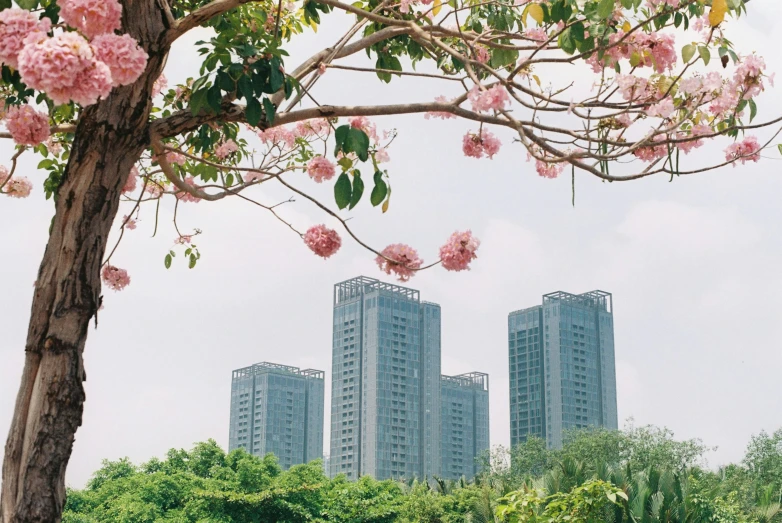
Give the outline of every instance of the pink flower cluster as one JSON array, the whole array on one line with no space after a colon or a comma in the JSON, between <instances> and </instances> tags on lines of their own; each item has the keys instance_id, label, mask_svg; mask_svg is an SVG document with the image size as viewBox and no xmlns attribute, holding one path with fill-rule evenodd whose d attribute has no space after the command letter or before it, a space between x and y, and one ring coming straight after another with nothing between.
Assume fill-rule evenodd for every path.
<instances>
[{"instance_id":1,"label":"pink flower cluster","mask_svg":"<svg viewBox=\"0 0 782 523\"><path fill-rule=\"evenodd\" d=\"M527 157L528 161L535 158L535 166L537 174L542 177L552 179L556 178L561 174L565 167L565 162L551 162L532 157L534 156L528 152ZM539 155L544 154L541 150L537 149L534 151Z\"/></svg>"},{"instance_id":2,"label":"pink flower cluster","mask_svg":"<svg viewBox=\"0 0 782 523\"><path fill-rule=\"evenodd\" d=\"M310 160L307 165L307 173L316 183L320 183L326 180L330 180L335 174L335 169L333 164L326 158L322 156L316 156Z\"/></svg>"},{"instance_id":3,"label":"pink flower cluster","mask_svg":"<svg viewBox=\"0 0 782 523\"><path fill-rule=\"evenodd\" d=\"M129 230L135 230L137 226L137 223L135 219L131 218L127 215L124 215L123 217L122 224L123 222L125 228Z\"/></svg>"},{"instance_id":4,"label":"pink flower cluster","mask_svg":"<svg viewBox=\"0 0 782 523\"><path fill-rule=\"evenodd\" d=\"M456 116L448 112L436 111L430 111L425 113L424 118L427 119L434 118L447 119L456 118ZM452 101L443 96L439 96L435 98L435 102L442 103L449 103Z\"/></svg>"},{"instance_id":5,"label":"pink flower cluster","mask_svg":"<svg viewBox=\"0 0 782 523\"><path fill-rule=\"evenodd\" d=\"M322 138L326 137L330 131L330 125L328 120L324 118L319 118L315 119L305 120L297 123L295 127L295 134L301 137L308 138L314 136Z\"/></svg>"},{"instance_id":6,"label":"pink flower cluster","mask_svg":"<svg viewBox=\"0 0 782 523\"><path fill-rule=\"evenodd\" d=\"M638 60L638 67L653 67L657 73L661 73L672 68L677 63L677 55L674 35L654 32L648 34L640 31L633 32L629 36L621 30L609 37L609 47L600 61L596 52L587 61L592 67L595 72L599 72L605 67L609 68L622 59L633 59Z\"/></svg>"},{"instance_id":7,"label":"pink flower cluster","mask_svg":"<svg viewBox=\"0 0 782 523\"><path fill-rule=\"evenodd\" d=\"M101 276L104 283L110 288L115 291L120 291L130 284L130 277L125 269L118 268L108 264L103 267L101 272Z\"/></svg>"},{"instance_id":8,"label":"pink flower cluster","mask_svg":"<svg viewBox=\"0 0 782 523\"><path fill-rule=\"evenodd\" d=\"M138 42L129 35L103 34L93 39L91 43L95 54L95 59L107 65L111 72L111 85L114 87L131 84L137 80L147 65L147 53L139 47Z\"/></svg>"},{"instance_id":9,"label":"pink flower cluster","mask_svg":"<svg viewBox=\"0 0 782 523\"><path fill-rule=\"evenodd\" d=\"M662 5L667 5L673 8L678 8L681 0L646 0L646 5L654 9Z\"/></svg>"},{"instance_id":10,"label":"pink flower cluster","mask_svg":"<svg viewBox=\"0 0 782 523\"><path fill-rule=\"evenodd\" d=\"M169 164L183 166L186 164L187 160L186 156L180 152L173 151L169 151L165 157Z\"/></svg>"},{"instance_id":11,"label":"pink flower cluster","mask_svg":"<svg viewBox=\"0 0 782 523\"><path fill-rule=\"evenodd\" d=\"M161 93L168 87L168 83L167 79L165 75L161 73L161 75L157 78L153 84L152 92L152 96L155 97Z\"/></svg>"},{"instance_id":12,"label":"pink flower cluster","mask_svg":"<svg viewBox=\"0 0 782 523\"><path fill-rule=\"evenodd\" d=\"M48 114L37 111L30 105L9 107L5 120L7 128L15 143L22 145L35 146L40 144L47 140L50 136L50 131Z\"/></svg>"},{"instance_id":13,"label":"pink flower cluster","mask_svg":"<svg viewBox=\"0 0 782 523\"><path fill-rule=\"evenodd\" d=\"M177 199L183 202L188 202L197 203L201 201L201 198L193 195L188 192L184 191L179 191L176 195ZM193 177L188 175L183 182L188 185L195 188L198 188Z\"/></svg>"},{"instance_id":14,"label":"pink flower cluster","mask_svg":"<svg viewBox=\"0 0 782 523\"><path fill-rule=\"evenodd\" d=\"M547 41L549 37L545 28L539 27L535 28L529 28L524 31L523 36L528 39L537 42L543 42Z\"/></svg>"},{"instance_id":15,"label":"pink flower cluster","mask_svg":"<svg viewBox=\"0 0 782 523\"><path fill-rule=\"evenodd\" d=\"M744 164L748 161L758 162L760 159L760 153L761 147L756 137L754 136L748 136L742 141L731 144L726 150L726 161L733 162L733 166L735 167L737 162Z\"/></svg>"},{"instance_id":16,"label":"pink flower cluster","mask_svg":"<svg viewBox=\"0 0 782 523\"><path fill-rule=\"evenodd\" d=\"M32 189L32 183L26 178L10 178L10 173L4 166L0 165L0 187L2 187L2 193L14 198L26 198L30 193Z\"/></svg>"},{"instance_id":17,"label":"pink flower cluster","mask_svg":"<svg viewBox=\"0 0 782 523\"><path fill-rule=\"evenodd\" d=\"M731 90L743 91L743 99L750 99L754 97L764 90L763 77L763 72L766 67L765 61L760 57L753 54L743 58L740 64L734 73ZM773 86L773 76L768 78Z\"/></svg>"},{"instance_id":18,"label":"pink flower cluster","mask_svg":"<svg viewBox=\"0 0 782 523\"><path fill-rule=\"evenodd\" d=\"M462 148L465 156L476 158L480 158L487 156L491 159L499 151L501 144L500 140L490 132L486 130L481 130L480 134L468 133L464 135Z\"/></svg>"},{"instance_id":19,"label":"pink flower cluster","mask_svg":"<svg viewBox=\"0 0 782 523\"><path fill-rule=\"evenodd\" d=\"M357 116L349 119L349 123L351 127L361 130L374 142L377 142L379 138L377 132L376 125L372 122L365 116Z\"/></svg>"},{"instance_id":20,"label":"pink flower cluster","mask_svg":"<svg viewBox=\"0 0 782 523\"><path fill-rule=\"evenodd\" d=\"M652 145L640 147L633 151L634 156L644 161L650 162L664 157L668 155L668 147L664 144L659 145ZM657 142L666 140L665 136L658 136L652 139L652 142Z\"/></svg>"},{"instance_id":21,"label":"pink flower cluster","mask_svg":"<svg viewBox=\"0 0 782 523\"><path fill-rule=\"evenodd\" d=\"M472 104L473 111L485 112L493 110L498 111L504 109L510 101L508 93L503 85L498 84L488 89L482 90L476 85L468 92L468 97Z\"/></svg>"},{"instance_id":22,"label":"pink flower cluster","mask_svg":"<svg viewBox=\"0 0 782 523\"><path fill-rule=\"evenodd\" d=\"M706 95L721 91L723 84L723 78L718 72L711 72L704 76L696 76L683 80L679 86L679 91L684 94L690 96Z\"/></svg>"},{"instance_id":23,"label":"pink flower cluster","mask_svg":"<svg viewBox=\"0 0 782 523\"><path fill-rule=\"evenodd\" d=\"M303 238L305 243L315 254L324 258L328 258L337 252L341 246L341 239L337 232L321 224L309 228L306 232Z\"/></svg>"},{"instance_id":24,"label":"pink flower cluster","mask_svg":"<svg viewBox=\"0 0 782 523\"><path fill-rule=\"evenodd\" d=\"M226 158L233 153L239 150L238 146L233 140L229 139L221 143L216 147L214 152L216 157L222 160Z\"/></svg>"},{"instance_id":25,"label":"pink flower cluster","mask_svg":"<svg viewBox=\"0 0 782 523\"><path fill-rule=\"evenodd\" d=\"M440 248L439 253L443 268L450 271L460 271L468 269L471 261L477 258L476 251L480 245L480 241L472 235L470 230L462 232L454 232L445 244Z\"/></svg>"},{"instance_id":26,"label":"pink flower cluster","mask_svg":"<svg viewBox=\"0 0 782 523\"><path fill-rule=\"evenodd\" d=\"M16 8L11 8L0 11L0 63L7 65L14 69L18 69L18 56L24 47L26 38L46 37L47 33L51 30L51 22L49 18L38 19L35 14L27 10Z\"/></svg>"},{"instance_id":27,"label":"pink flower cluster","mask_svg":"<svg viewBox=\"0 0 782 523\"><path fill-rule=\"evenodd\" d=\"M654 95L654 91L645 78L631 75L623 75L619 74L615 80L618 88L624 100L631 101L645 100Z\"/></svg>"},{"instance_id":28,"label":"pink flower cluster","mask_svg":"<svg viewBox=\"0 0 782 523\"><path fill-rule=\"evenodd\" d=\"M131 193L136 190L137 186L137 179L139 175L137 168L134 166L131 170L127 179L122 189L122 193L125 194Z\"/></svg>"},{"instance_id":29,"label":"pink flower cluster","mask_svg":"<svg viewBox=\"0 0 782 523\"><path fill-rule=\"evenodd\" d=\"M694 139L700 136L712 134L712 129L706 125L701 124L691 127L689 134L685 132L680 132L676 134L677 139L689 139L689 141L675 143L677 148L686 154L695 149L701 147L705 142L701 139Z\"/></svg>"},{"instance_id":30,"label":"pink flower cluster","mask_svg":"<svg viewBox=\"0 0 782 523\"><path fill-rule=\"evenodd\" d=\"M116 0L56 0L60 8L59 15L67 24L79 30L89 38L108 33L112 33L121 28L122 5Z\"/></svg>"},{"instance_id":31,"label":"pink flower cluster","mask_svg":"<svg viewBox=\"0 0 782 523\"><path fill-rule=\"evenodd\" d=\"M664 118L668 118L675 112L675 108L673 100L669 97L666 98L655 104L647 107L645 111L648 116Z\"/></svg>"},{"instance_id":32,"label":"pink flower cluster","mask_svg":"<svg viewBox=\"0 0 782 523\"><path fill-rule=\"evenodd\" d=\"M277 146L291 149L295 146L297 137L296 134L286 127L273 127L265 130L260 130L256 133L262 142L270 146Z\"/></svg>"},{"instance_id":33,"label":"pink flower cluster","mask_svg":"<svg viewBox=\"0 0 782 523\"><path fill-rule=\"evenodd\" d=\"M474 49L475 53L475 57L477 61L484 64L488 62L490 58L490 54L486 48L482 46L475 46Z\"/></svg>"},{"instance_id":34,"label":"pink flower cluster","mask_svg":"<svg viewBox=\"0 0 782 523\"><path fill-rule=\"evenodd\" d=\"M375 260L380 269L389 275L392 273L396 274L399 280L403 282L408 281L422 265L423 261L419 256L416 250L405 244L393 244L386 247Z\"/></svg>"}]
</instances>

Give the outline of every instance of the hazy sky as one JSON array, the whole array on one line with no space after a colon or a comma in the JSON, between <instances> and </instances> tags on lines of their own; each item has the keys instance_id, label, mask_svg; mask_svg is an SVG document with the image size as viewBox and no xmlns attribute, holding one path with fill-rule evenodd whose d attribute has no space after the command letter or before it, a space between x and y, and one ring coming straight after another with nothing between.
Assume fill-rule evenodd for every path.
<instances>
[{"instance_id":1,"label":"hazy sky","mask_svg":"<svg viewBox=\"0 0 782 523\"><path fill-rule=\"evenodd\" d=\"M679 438L699 437L719 449L709 457L712 466L740 459L751 434L782 426L782 344L777 330L782 313L780 152L769 150L761 163L691 177L608 184L577 172L575 208L571 206L570 175L553 180L539 178L509 133L498 132L506 145L493 161L466 159L460 151L461 137L473 124L411 117L376 118L379 129L397 128L400 135L390 150L393 197L386 216L362 201L350 221L362 238L379 248L396 241L412 244L428 262L451 232L470 228L483 241L472 272L450 273L437 269L418 274L408 285L421 291L422 299L442 304L442 370L446 375L478 370L491 374L491 443L509 443L507 340L507 313L537 304L544 293L560 290L578 293L600 288L614 294L619 417L671 428ZM393 281L378 271L370 254L349 242L328 262L311 254L298 237L268 215L239 201L180 205L180 227L204 230L195 240L203 255L196 269L188 271L180 254L170 271L162 263L174 239L171 204L163 205L161 231L152 239L153 213L147 208L137 230L129 232L112 261L130 272L133 283L120 294L107 289L97 331L91 328L85 354L87 403L66 479L71 486L82 486L103 459L128 456L136 462L210 438L227 446L231 370L263 360L325 370L330 391L332 285L359 274ZM53 208L42 196L42 176L30 157L21 167L35 183L33 197L0 201L2 292L0 333L0 435L6 436L19 381L32 291ZM436 81L380 83L366 75L329 71L315 90L320 103L351 103L431 100L445 89ZM776 0L754 0L749 19L730 23L730 36L744 52L754 50L765 56L771 71L782 72L782 57L777 53L782 7ZM288 70L317 49L332 44L343 25L339 20L289 48ZM192 45L195 37L179 43L166 72L172 84L198 71ZM329 221L307 201L286 205L282 214L300 227ZM782 114L782 100L774 89L759 98L761 117ZM685 158L683 166L694 166L721 155L726 142ZM274 187L255 194L270 204L288 197ZM314 188L300 173L291 178L300 188ZM313 192L327 198L331 187L319 187ZM1 157L8 158L9 144L1 144Z\"/></svg>"}]
</instances>

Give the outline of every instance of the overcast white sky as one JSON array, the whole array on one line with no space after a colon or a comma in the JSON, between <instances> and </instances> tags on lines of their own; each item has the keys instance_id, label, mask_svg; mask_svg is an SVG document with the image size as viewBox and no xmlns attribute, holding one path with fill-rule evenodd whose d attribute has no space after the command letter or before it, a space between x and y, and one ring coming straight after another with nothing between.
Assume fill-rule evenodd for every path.
<instances>
[{"instance_id":1,"label":"overcast white sky","mask_svg":"<svg viewBox=\"0 0 782 523\"><path fill-rule=\"evenodd\" d=\"M379 128L400 130L391 152L393 199L385 216L361 202L351 222L364 239L378 247L401 241L417 247L426 261L435 259L437 248L453 230L471 228L482 241L480 256L469 273L448 273L437 269L418 274L409 284L426 300L442 304L442 373L481 371L491 374L491 443L509 443L507 344L507 313L539 303L543 293L559 290L578 293L600 288L614 294L619 417L672 428L680 438L698 437L719 449L709 457L713 466L740 459L751 434L782 426L781 343L777 330L782 312L781 178L779 153L770 149L761 163L673 181L661 178L609 185L582 173L576 177L576 208L571 207L570 175L552 181L537 177L520 145L510 145L510 135L499 132L506 145L493 161L463 158L459 144L470 123L431 121L412 116L376 119ZM182 206L180 225L205 231L195 240L203 255L196 270L187 270L180 255L170 271L162 263L175 235L169 220L154 239L151 208L119 248L113 263L129 270L133 283L121 294L107 290L98 330L91 329L85 355L87 403L67 475L69 486L81 487L104 458L128 457L137 462L211 437L227 446L231 370L263 360L324 370L330 377L332 285L359 274L391 280L378 272L371 255L349 242L328 262L312 255L298 237L258 209L235 201ZM28 200L0 200L3 278L0 326L0 435L6 436L21 372L31 297L53 207L42 195L42 176L29 158L23 167L36 186ZM320 103L426 101L444 92L439 83L393 81L388 87L367 76L329 71L316 90ZM782 5L774 0L754 0L749 19L731 23L731 35L743 51L756 50L765 56L771 71L782 72L782 57L777 53ZM316 49L333 43L341 23L287 46L293 56L286 63L289 69ZM166 71L172 84L196 73L193 39L181 42ZM301 201L286 207L283 214L301 228L327 221L311 204ZM762 116L782 114L782 100L774 90L759 98ZM724 143L685 160L692 167L720 154ZM279 200L283 193L268 190L260 195L267 203ZM164 206L161 215L170 218L171 206ZM298 186L313 188L300 176Z\"/></svg>"}]
</instances>

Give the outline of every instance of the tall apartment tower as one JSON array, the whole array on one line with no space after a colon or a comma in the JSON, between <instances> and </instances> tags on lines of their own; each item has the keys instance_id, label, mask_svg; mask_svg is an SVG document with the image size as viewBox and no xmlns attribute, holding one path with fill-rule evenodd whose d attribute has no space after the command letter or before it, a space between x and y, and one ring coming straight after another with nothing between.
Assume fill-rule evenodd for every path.
<instances>
[{"instance_id":1,"label":"tall apartment tower","mask_svg":"<svg viewBox=\"0 0 782 523\"><path fill-rule=\"evenodd\" d=\"M476 372L454 376L441 376L441 478L456 480L464 476L471 480L479 471L478 457L490 448L489 433L489 378L487 374Z\"/></svg>"},{"instance_id":2,"label":"tall apartment tower","mask_svg":"<svg viewBox=\"0 0 782 523\"><path fill-rule=\"evenodd\" d=\"M260 457L272 452L278 458L280 466L286 470L294 465L323 458L324 396L324 371L305 369L265 362L251 366L233 371L232 375L229 450L240 448Z\"/></svg>"},{"instance_id":3,"label":"tall apartment tower","mask_svg":"<svg viewBox=\"0 0 782 523\"><path fill-rule=\"evenodd\" d=\"M329 473L332 477L343 472L350 480L369 474L378 479L397 479L438 475L440 470L440 309L438 305L421 301L419 291L364 277L358 277L336 284L334 288L333 321L332 395Z\"/></svg>"},{"instance_id":4,"label":"tall apartment tower","mask_svg":"<svg viewBox=\"0 0 782 523\"><path fill-rule=\"evenodd\" d=\"M595 426L618 429L612 294L601 291L594 291L578 295L560 292L543 295L543 304L510 313L508 319L511 445L524 442L530 434L545 439L549 448L560 448L563 443L563 430Z\"/></svg>"}]
</instances>

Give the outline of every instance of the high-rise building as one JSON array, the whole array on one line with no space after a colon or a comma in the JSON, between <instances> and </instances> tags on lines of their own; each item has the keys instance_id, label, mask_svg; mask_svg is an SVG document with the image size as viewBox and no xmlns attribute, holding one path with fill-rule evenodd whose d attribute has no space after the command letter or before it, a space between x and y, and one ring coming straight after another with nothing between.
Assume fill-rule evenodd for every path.
<instances>
[{"instance_id":1,"label":"high-rise building","mask_svg":"<svg viewBox=\"0 0 782 523\"><path fill-rule=\"evenodd\" d=\"M277 457L282 468L287 469L294 465L323 458L324 396L324 371L307 369L263 362L233 371L232 376L229 450L241 448L254 455L261 456L272 453Z\"/></svg>"},{"instance_id":2,"label":"high-rise building","mask_svg":"<svg viewBox=\"0 0 782 523\"><path fill-rule=\"evenodd\" d=\"M601 290L578 295L560 292L543 295L543 304L510 313L508 319L511 445L524 442L530 434L545 439L549 448L560 448L563 442L563 431L594 426L618 429L612 295Z\"/></svg>"},{"instance_id":3,"label":"high-rise building","mask_svg":"<svg viewBox=\"0 0 782 523\"><path fill-rule=\"evenodd\" d=\"M489 378L487 374L476 372L454 376L441 376L441 478L455 480L464 477L471 480L479 471L478 457L490 448L489 435Z\"/></svg>"},{"instance_id":4,"label":"high-rise building","mask_svg":"<svg viewBox=\"0 0 782 523\"><path fill-rule=\"evenodd\" d=\"M420 301L419 291L364 277L358 277L336 284L334 288L333 317L332 395L329 472L332 477L343 472L350 480L369 474L377 479L425 477L439 474L440 466L440 306Z\"/></svg>"}]
</instances>

